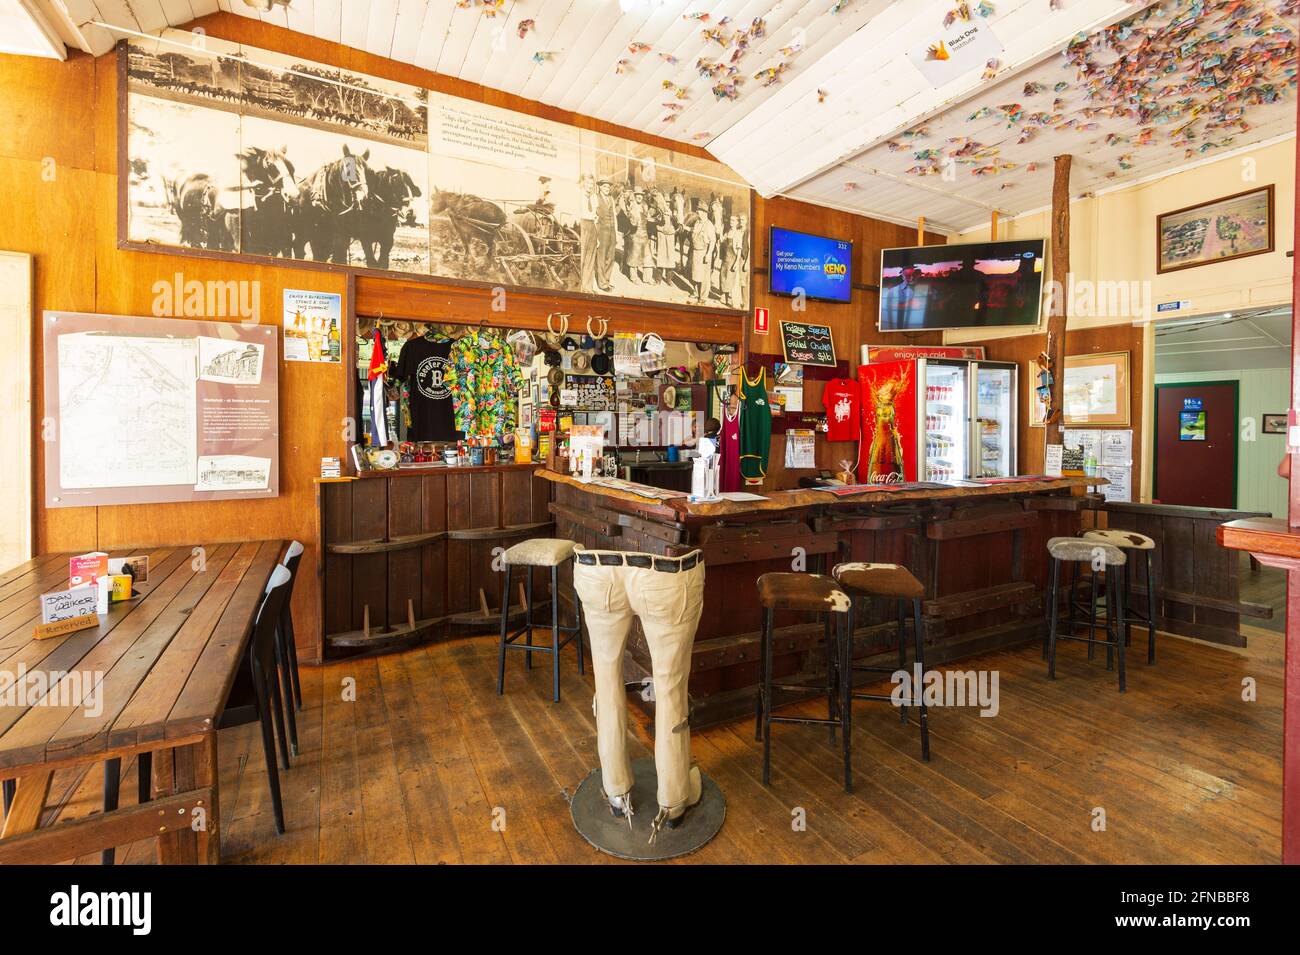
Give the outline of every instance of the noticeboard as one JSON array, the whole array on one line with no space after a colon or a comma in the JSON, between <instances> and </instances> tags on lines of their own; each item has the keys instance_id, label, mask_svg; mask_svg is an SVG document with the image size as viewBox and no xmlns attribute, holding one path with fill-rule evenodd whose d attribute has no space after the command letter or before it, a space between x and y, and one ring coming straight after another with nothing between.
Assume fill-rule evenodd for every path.
<instances>
[{"instance_id":1,"label":"noticeboard","mask_svg":"<svg viewBox=\"0 0 1300 955\"><path fill-rule=\"evenodd\" d=\"M47 311L43 314L45 427L45 502L50 507L265 498L278 496L278 328L274 325Z\"/></svg>"}]
</instances>

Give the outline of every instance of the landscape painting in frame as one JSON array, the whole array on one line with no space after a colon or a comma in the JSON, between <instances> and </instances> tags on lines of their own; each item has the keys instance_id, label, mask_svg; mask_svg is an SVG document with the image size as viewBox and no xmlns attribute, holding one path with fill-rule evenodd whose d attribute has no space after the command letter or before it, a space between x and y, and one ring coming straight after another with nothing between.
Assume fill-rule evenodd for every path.
<instances>
[{"instance_id":1,"label":"landscape painting in frame","mask_svg":"<svg viewBox=\"0 0 1300 955\"><path fill-rule=\"evenodd\" d=\"M1158 272L1167 272L1270 252L1274 249L1273 185L1264 187L1163 214L1157 218Z\"/></svg>"},{"instance_id":2,"label":"landscape painting in frame","mask_svg":"<svg viewBox=\"0 0 1300 955\"><path fill-rule=\"evenodd\" d=\"M131 245L172 247L382 270L494 287L514 287L735 311L747 310L752 256L751 192L730 170L717 162L274 52L175 30L125 44L124 240Z\"/></svg>"}]
</instances>

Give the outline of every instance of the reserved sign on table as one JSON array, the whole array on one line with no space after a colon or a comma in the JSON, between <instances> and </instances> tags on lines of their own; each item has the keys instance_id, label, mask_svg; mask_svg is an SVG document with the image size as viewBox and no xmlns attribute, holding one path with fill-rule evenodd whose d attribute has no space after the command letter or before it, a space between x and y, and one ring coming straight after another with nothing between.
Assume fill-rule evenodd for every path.
<instances>
[{"instance_id":1,"label":"reserved sign on table","mask_svg":"<svg viewBox=\"0 0 1300 955\"><path fill-rule=\"evenodd\" d=\"M93 583L40 595L42 623L36 626L33 635L35 639L44 639L96 626L98 622L97 609L99 593L99 587Z\"/></svg>"}]
</instances>

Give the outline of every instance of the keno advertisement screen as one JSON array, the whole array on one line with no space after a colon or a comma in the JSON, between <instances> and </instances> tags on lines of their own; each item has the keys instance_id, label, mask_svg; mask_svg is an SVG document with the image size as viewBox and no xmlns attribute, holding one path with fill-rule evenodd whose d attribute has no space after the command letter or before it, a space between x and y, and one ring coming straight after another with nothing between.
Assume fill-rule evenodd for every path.
<instances>
[{"instance_id":1,"label":"keno advertisement screen","mask_svg":"<svg viewBox=\"0 0 1300 955\"><path fill-rule=\"evenodd\" d=\"M851 266L852 258L852 242L772 227L770 234L769 289L771 293L794 296L801 294L810 299L846 303L850 301L852 286Z\"/></svg>"}]
</instances>

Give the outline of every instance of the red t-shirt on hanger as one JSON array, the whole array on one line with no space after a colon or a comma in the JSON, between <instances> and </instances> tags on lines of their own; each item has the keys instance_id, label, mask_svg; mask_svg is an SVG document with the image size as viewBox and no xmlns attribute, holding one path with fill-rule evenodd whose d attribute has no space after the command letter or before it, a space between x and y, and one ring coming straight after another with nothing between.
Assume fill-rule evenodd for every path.
<instances>
[{"instance_id":1,"label":"red t-shirt on hanger","mask_svg":"<svg viewBox=\"0 0 1300 955\"><path fill-rule=\"evenodd\" d=\"M829 380L826 384L822 399L827 415L828 427L827 440L834 442L859 440L860 434L859 414L860 394L859 383L854 380L836 378Z\"/></svg>"}]
</instances>

